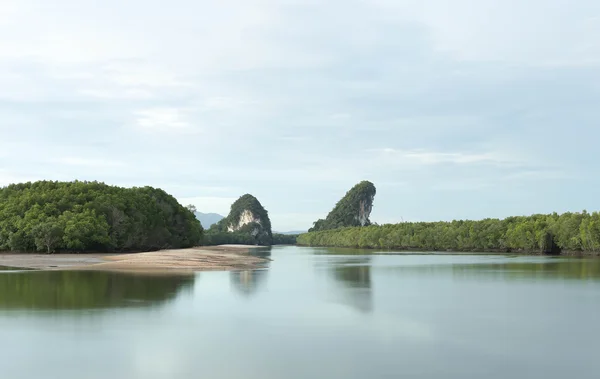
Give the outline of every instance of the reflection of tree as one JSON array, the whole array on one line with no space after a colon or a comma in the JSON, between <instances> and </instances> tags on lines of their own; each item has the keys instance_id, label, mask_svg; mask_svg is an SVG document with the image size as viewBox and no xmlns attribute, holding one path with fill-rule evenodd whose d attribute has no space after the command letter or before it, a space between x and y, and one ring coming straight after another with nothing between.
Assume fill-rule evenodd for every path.
<instances>
[{"instance_id":1,"label":"reflection of tree","mask_svg":"<svg viewBox=\"0 0 600 379\"><path fill-rule=\"evenodd\" d=\"M86 271L32 271L0 274L0 309L14 308L19 309L83 309L106 308L134 306L144 306L161 303L174 298L178 292L185 288L191 288L194 280L194 275L179 275L175 276L159 275L136 275L121 273Z\"/></svg>"},{"instance_id":2,"label":"reflection of tree","mask_svg":"<svg viewBox=\"0 0 600 379\"><path fill-rule=\"evenodd\" d=\"M260 248L253 248L249 249L248 255L254 256L267 259L268 260L270 259L272 247L262 247ZM267 260L266 266L268 266L268 262Z\"/></svg>"},{"instance_id":3,"label":"reflection of tree","mask_svg":"<svg viewBox=\"0 0 600 379\"><path fill-rule=\"evenodd\" d=\"M342 264L333 268L333 275L336 280L344 285L342 297L343 302L356 308L364 312L368 312L372 310L373 306L372 295L372 287L371 276L370 257L362 257L357 259L345 260Z\"/></svg>"},{"instance_id":4,"label":"reflection of tree","mask_svg":"<svg viewBox=\"0 0 600 379\"><path fill-rule=\"evenodd\" d=\"M498 278L507 280L524 279L549 279L588 280L592 279L596 280L600 280L600 261L595 259L567 260L558 259L552 261L530 262L513 262L486 264L476 264L452 265L452 272L455 277L477 278L481 277Z\"/></svg>"},{"instance_id":5,"label":"reflection of tree","mask_svg":"<svg viewBox=\"0 0 600 379\"><path fill-rule=\"evenodd\" d=\"M483 280L487 279L498 280L525 280L529 279L542 280L546 279L579 280L600 280L600 259L564 259L560 258L555 260L523 261L519 262L467 263L421 265L383 268L385 270L397 272L405 276L415 275L422 276L429 275L434 276L451 275L455 278Z\"/></svg>"},{"instance_id":6,"label":"reflection of tree","mask_svg":"<svg viewBox=\"0 0 600 379\"><path fill-rule=\"evenodd\" d=\"M268 269L260 269L256 270L230 271L230 280L232 284L238 291L244 295L251 295L257 292L260 287L266 280L268 273ZM271 255L271 248L261 248L259 249L251 249L248 254L250 255L268 259ZM269 264L268 260L261 266L268 268Z\"/></svg>"}]
</instances>

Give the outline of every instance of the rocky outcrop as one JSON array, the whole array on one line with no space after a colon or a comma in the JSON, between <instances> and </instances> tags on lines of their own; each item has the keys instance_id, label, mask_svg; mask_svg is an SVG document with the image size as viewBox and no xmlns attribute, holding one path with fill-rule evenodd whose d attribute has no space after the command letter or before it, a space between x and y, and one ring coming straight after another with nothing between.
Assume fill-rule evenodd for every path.
<instances>
[{"instance_id":1,"label":"rocky outcrop","mask_svg":"<svg viewBox=\"0 0 600 379\"><path fill-rule=\"evenodd\" d=\"M374 195L367 199L361 199L359 203L359 210L356 219L361 226L365 226L370 224L369 218L373 207Z\"/></svg>"},{"instance_id":2,"label":"rocky outcrop","mask_svg":"<svg viewBox=\"0 0 600 379\"><path fill-rule=\"evenodd\" d=\"M328 215L326 219L321 219L315 222L313 227L308 231L315 231L333 229L345 227L367 226L371 224L369 218L373 208L373 203L376 192L375 186L370 181L363 181L355 186L338 202L334 208Z\"/></svg>"},{"instance_id":3,"label":"rocky outcrop","mask_svg":"<svg viewBox=\"0 0 600 379\"><path fill-rule=\"evenodd\" d=\"M262 245L271 245L273 240L271 225L268 213L257 199L249 193L241 197L231 205L231 210L228 216L211 227L210 233L225 233L230 234L230 238L224 237L227 242L249 242Z\"/></svg>"},{"instance_id":4,"label":"rocky outcrop","mask_svg":"<svg viewBox=\"0 0 600 379\"><path fill-rule=\"evenodd\" d=\"M248 209L246 209L240 214L239 221L235 224L229 224L227 228L229 232L234 232L239 230L248 224L255 223L261 226L261 222L260 218L255 215Z\"/></svg>"}]
</instances>

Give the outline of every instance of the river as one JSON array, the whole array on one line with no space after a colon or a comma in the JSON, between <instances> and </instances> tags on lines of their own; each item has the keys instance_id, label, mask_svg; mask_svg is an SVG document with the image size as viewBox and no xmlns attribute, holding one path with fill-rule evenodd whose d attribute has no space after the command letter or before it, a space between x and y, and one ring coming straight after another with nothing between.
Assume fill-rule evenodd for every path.
<instances>
[{"instance_id":1,"label":"river","mask_svg":"<svg viewBox=\"0 0 600 379\"><path fill-rule=\"evenodd\" d=\"M512 378L598 378L600 371L600 259L526 256L465 254L449 255L370 252L354 250L293 247L276 247L256 253L272 259L264 270L237 272L203 272L192 275L135 275L94 272L0 270L0 355L2 378L13 379L59 378L63 379L242 378L246 379L315 378L363 379L368 378Z\"/></svg>"}]
</instances>

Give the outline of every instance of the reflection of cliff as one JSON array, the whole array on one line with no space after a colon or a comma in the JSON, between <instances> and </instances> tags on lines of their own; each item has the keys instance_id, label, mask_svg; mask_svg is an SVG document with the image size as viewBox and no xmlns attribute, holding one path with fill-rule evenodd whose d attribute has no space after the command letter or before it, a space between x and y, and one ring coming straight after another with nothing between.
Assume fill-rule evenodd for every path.
<instances>
[{"instance_id":1,"label":"reflection of cliff","mask_svg":"<svg viewBox=\"0 0 600 379\"><path fill-rule=\"evenodd\" d=\"M368 257L361 257L361 258L345 261L340 265L333 268L333 276L339 283L343 284L341 301L363 312L370 312L373 308L370 258Z\"/></svg>"},{"instance_id":2,"label":"reflection of cliff","mask_svg":"<svg viewBox=\"0 0 600 379\"><path fill-rule=\"evenodd\" d=\"M268 273L269 260L263 265L266 269L255 270L233 271L230 272L230 282L236 290L244 295L251 295L257 292L266 281ZM271 255L271 248L263 248L261 249L252 249L249 254L255 256L268 259Z\"/></svg>"},{"instance_id":3,"label":"reflection of cliff","mask_svg":"<svg viewBox=\"0 0 600 379\"><path fill-rule=\"evenodd\" d=\"M233 286L237 290L241 293L245 295L251 295L257 292L261 285L265 282L268 270L246 270L244 271L232 271L230 274L230 279Z\"/></svg>"},{"instance_id":4,"label":"reflection of cliff","mask_svg":"<svg viewBox=\"0 0 600 379\"><path fill-rule=\"evenodd\" d=\"M185 288L191 288L195 277L191 275L168 276L164 275L137 275L118 273L87 271L38 271L34 272L21 272L0 274L0 309L79 309L112 308L132 306L145 306L159 304L175 298L178 292Z\"/></svg>"}]
</instances>

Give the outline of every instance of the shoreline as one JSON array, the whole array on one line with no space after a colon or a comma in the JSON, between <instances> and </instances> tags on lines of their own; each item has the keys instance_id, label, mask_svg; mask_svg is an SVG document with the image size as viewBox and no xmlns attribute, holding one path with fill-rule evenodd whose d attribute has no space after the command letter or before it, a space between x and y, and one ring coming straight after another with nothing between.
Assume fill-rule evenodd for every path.
<instances>
[{"instance_id":1,"label":"shoreline","mask_svg":"<svg viewBox=\"0 0 600 379\"><path fill-rule=\"evenodd\" d=\"M0 265L17 269L32 270L77 270L110 271L148 273L165 273L205 271L260 270L269 259L250 255L248 253L259 246L233 245L220 245L218 246L205 246L182 249L171 249L148 252L117 254L119 253L59 254L0 253Z\"/></svg>"}]
</instances>

